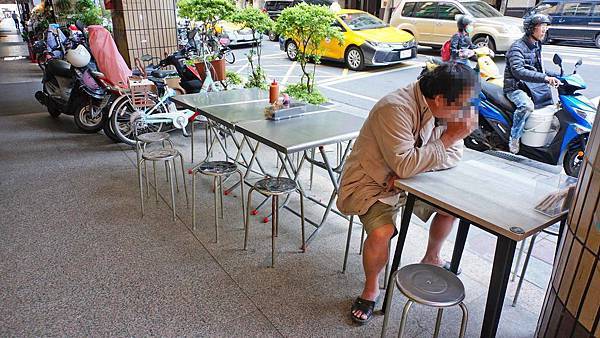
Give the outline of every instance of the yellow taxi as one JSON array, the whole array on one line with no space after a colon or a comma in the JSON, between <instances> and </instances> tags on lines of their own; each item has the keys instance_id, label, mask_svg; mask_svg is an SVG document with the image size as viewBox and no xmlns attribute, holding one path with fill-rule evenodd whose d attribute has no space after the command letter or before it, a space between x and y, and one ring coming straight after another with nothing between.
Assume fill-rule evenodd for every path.
<instances>
[{"instance_id":1,"label":"yellow taxi","mask_svg":"<svg viewBox=\"0 0 600 338\"><path fill-rule=\"evenodd\" d=\"M413 36L406 32L390 26L371 14L358 10L342 9L336 12L337 18L333 25L339 28L345 38L341 45L337 39L327 39L321 43L322 58L340 61L344 62L349 69L358 71L363 69L367 66L389 65L399 63L405 60L415 58L417 54L417 45ZM280 38L280 49L285 51L290 60L295 60L298 52L298 45L292 38Z\"/></svg>"},{"instance_id":2,"label":"yellow taxi","mask_svg":"<svg viewBox=\"0 0 600 338\"><path fill-rule=\"evenodd\" d=\"M219 37L228 39L230 45L236 45L249 44L256 43L262 36L262 34L258 32L253 36L251 29L243 27L242 25L222 20L215 25L215 30Z\"/></svg>"}]
</instances>

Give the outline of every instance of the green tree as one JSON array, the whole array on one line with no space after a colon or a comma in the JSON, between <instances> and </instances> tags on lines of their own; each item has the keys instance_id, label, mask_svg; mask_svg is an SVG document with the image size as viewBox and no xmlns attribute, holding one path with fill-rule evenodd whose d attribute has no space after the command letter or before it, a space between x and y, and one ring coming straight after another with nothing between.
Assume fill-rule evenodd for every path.
<instances>
[{"instance_id":1,"label":"green tree","mask_svg":"<svg viewBox=\"0 0 600 338\"><path fill-rule=\"evenodd\" d=\"M328 7L316 5L309 5L304 2L298 5L284 9L277 21L275 29L280 36L293 39L298 47L297 59L301 67L303 74L300 80L300 86L305 87L308 94L312 94L314 90L315 78L316 64L320 63L320 59L322 55L321 43L326 39L337 39L341 44L343 40L343 36L338 27L331 26L336 19L336 16ZM311 60L314 62L312 72L307 69L307 63Z\"/></svg>"},{"instance_id":2,"label":"green tree","mask_svg":"<svg viewBox=\"0 0 600 338\"><path fill-rule=\"evenodd\" d=\"M259 37L257 43L253 45L250 51L247 55L250 67L250 73L249 80L246 85L248 87L257 87L265 89L269 86L266 81L266 75L262 68L261 62L262 48L262 34L273 29L274 23L267 14L256 8L249 7L237 12L231 16L231 21L251 30L252 34ZM253 58L256 54L257 60L257 65L255 67Z\"/></svg>"},{"instance_id":3,"label":"green tree","mask_svg":"<svg viewBox=\"0 0 600 338\"><path fill-rule=\"evenodd\" d=\"M216 36L216 25L219 20L227 20L237 9L233 0L181 0L178 2L179 16L202 23L202 32L203 36L211 35L212 36Z\"/></svg>"}]
</instances>

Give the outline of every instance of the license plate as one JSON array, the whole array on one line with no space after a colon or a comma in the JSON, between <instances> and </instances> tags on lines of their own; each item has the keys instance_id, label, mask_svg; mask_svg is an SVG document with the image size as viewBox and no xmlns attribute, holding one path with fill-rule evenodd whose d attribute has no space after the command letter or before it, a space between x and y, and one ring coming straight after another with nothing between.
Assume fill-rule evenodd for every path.
<instances>
[{"instance_id":1,"label":"license plate","mask_svg":"<svg viewBox=\"0 0 600 338\"><path fill-rule=\"evenodd\" d=\"M400 52L400 58L410 58L412 55L412 51L410 50L403 50L401 51Z\"/></svg>"}]
</instances>

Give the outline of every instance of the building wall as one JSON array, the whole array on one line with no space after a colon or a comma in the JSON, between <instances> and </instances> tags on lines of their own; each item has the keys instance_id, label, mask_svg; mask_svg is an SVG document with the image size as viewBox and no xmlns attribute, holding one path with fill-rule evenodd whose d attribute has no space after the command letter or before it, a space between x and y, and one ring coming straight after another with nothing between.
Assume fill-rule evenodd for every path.
<instances>
[{"instance_id":1,"label":"building wall","mask_svg":"<svg viewBox=\"0 0 600 338\"><path fill-rule=\"evenodd\" d=\"M597 127L592 132L585 152L585 156L577 188L577 195L569 213L567 226L558 257L555 262L552 276L538 324L536 337L600 337L600 266L599 261L600 239L600 132ZM595 127L600 123L600 114L596 114Z\"/></svg>"},{"instance_id":2,"label":"building wall","mask_svg":"<svg viewBox=\"0 0 600 338\"><path fill-rule=\"evenodd\" d=\"M176 0L113 0L112 20L113 24L113 34L119 50L129 65L133 66L135 58L147 54L163 59L165 53L170 53L177 50Z\"/></svg>"}]
</instances>

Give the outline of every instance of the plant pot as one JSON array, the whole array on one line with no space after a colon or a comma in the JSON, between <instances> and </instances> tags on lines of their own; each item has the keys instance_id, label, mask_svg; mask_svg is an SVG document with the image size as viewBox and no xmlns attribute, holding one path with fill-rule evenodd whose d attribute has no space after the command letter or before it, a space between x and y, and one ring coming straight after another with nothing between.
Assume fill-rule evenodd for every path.
<instances>
[{"instance_id":1,"label":"plant pot","mask_svg":"<svg viewBox=\"0 0 600 338\"><path fill-rule=\"evenodd\" d=\"M214 60L209 62L211 65L211 75L214 81L221 81L225 80L226 76L225 65L225 59ZM195 63L195 66L202 80L206 78L204 63L200 62L201 63Z\"/></svg>"}]
</instances>

